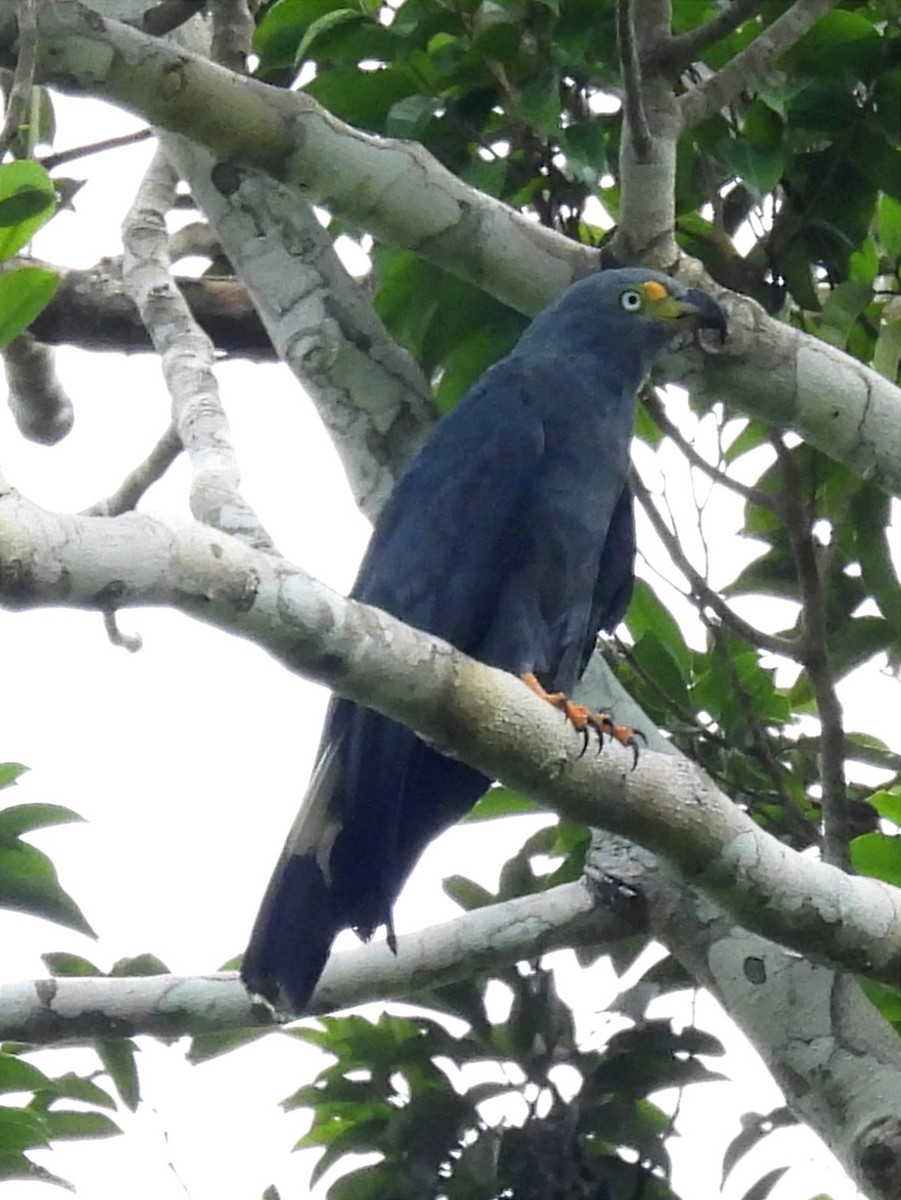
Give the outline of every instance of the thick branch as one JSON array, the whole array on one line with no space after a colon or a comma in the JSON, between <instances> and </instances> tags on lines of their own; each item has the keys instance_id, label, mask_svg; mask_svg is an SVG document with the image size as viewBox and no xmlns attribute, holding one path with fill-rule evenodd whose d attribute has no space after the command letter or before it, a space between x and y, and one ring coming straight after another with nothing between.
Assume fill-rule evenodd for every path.
<instances>
[{"instance_id":1,"label":"thick branch","mask_svg":"<svg viewBox=\"0 0 901 1200\"><path fill-rule=\"evenodd\" d=\"M691 91L681 97L680 108L685 127L689 128L713 115L736 100L742 92L750 90L772 70L777 60L802 38L818 20L838 4L840 0L795 0L791 7L783 13L762 33L715 74Z\"/></svg>"},{"instance_id":2,"label":"thick branch","mask_svg":"<svg viewBox=\"0 0 901 1200\"><path fill-rule=\"evenodd\" d=\"M561 948L583 945L610 946L644 927L643 907L618 893L610 907L601 904L594 890L580 881L470 912L447 922L399 937L396 957L383 942L332 955L309 1006L310 1013L326 1012L374 1000L409 997L412 992ZM171 1036L199 1035L239 1028L271 1028L279 1024L268 1006L253 1005L234 971L198 977L152 976L137 978L66 978L0 986L0 1041L17 1040L42 1045L82 1037Z\"/></svg>"},{"instance_id":3,"label":"thick branch","mask_svg":"<svg viewBox=\"0 0 901 1200\"><path fill-rule=\"evenodd\" d=\"M205 149L174 135L165 135L163 144L217 233L225 253L246 285L275 348L311 397L339 453L357 503L366 516L373 517L390 492L400 468L410 459L437 416L430 389L411 356L397 345L336 253L333 242L302 194L258 172L219 164Z\"/></svg>"},{"instance_id":4,"label":"thick branch","mask_svg":"<svg viewBox=\"0 0 901 1200\"><path fill-rule=\"evenodd\" d=\"M640 848L600 833L590 859L592 872L638 889L647 902L652 931L697 981L717 997L767 1063L795 1114L821 1135L869 1200L894 1200L901 1192L901 1040L853 980L786 952L752 933L726 925L712 905L676 883L669 871Z\"/></svg>"},{"instance_id":5,"label":"thick branch","mask_svg":"<svg viewBox=\"0 0 901 1200\"><path fill-rule=\"evenodd\" d=\"M134 303L126 294L121 280L121 260L107 259L88 269L70 269L30 258L12 260L0 266L0 273L24 264L43 266L60 274L60 284L49 305L29 327L37 340L51 344L72 344L84 349L125 353L150 352L154 347ZM254 361L275 361L277 356L253 306L243 283L236 279L175 277L175 282L187 302L196 321L213 342L218 352Z\"/></svg>"},{"instance_id":6,"label":"thick branch","mask_svg":"<svg viewBox=\"0 0 901 1200\"><path fill-rule=\"evenodd\" d=\"M445 643L407 627L382 612L341 598L283 561L252 550L206 526L133 514L104 519L51 515L8 489L0 499L0 603L13 609L58 605L102 610L140 604L167 605L259 643L291 668L412 727L421 735L524 794L540 798L576 821L610 829L642 844L673 863L688 882L715 899L743 925L791 948L897 987L901 973L901 893L873 879L847 876L840 870L797 854L760 829L692 764L646 751L636 771L629 770L629 757L612 748L600 757L580 756L581 743L550 706L531 696L518 679L470 660Z\"/></svg>"},{"instance_id":7,"label":"thick branch","mask_svg":"<svg viewBox=\"0 0 901 1200\"><path fill-rule=\"evenodd\" d=\"M114 22L104 22L73 0L64 6L43 5L38 23L47 52L38 62L38 78L81 93L99 95L211 148L223 161L248 164L292 183L383 239L413 249L528 314L548 304L571 279L594 269L594 252L532 222L456 179L419 146L375 137L354 130L323 111L309 96L270 88L155 41ZM726 354L704 359L704 370L695 365L692 387L709 398L738 397L749 412L796 431L828 454L865 473L888 491L901 494L901 393L883 377L815 339L772 320L750 300L732 298L732 335ZM15 45L15 25L10 0L0 0L0 51ZM652 103L648 119L673 121L663 97L659 114ZM648 193L637 176L632 194Z\"/></svg>"},{"instance_id":8,"label":"thick branch","mask_svg":"<svg viewBox=\"0 0 901 1200\"><path fill-rule=\"evenodd\" d=\"M460 181L417 144L365 134L339 121L306 94L273 88L228 71L203 58L151 38L119 22L105 19L75 0L41 6L38 16L40 39L36 78L65 90L102 97L162 128L181 134L210 149L222 163L250 166L289 183L391 243L415 247L420 254L500 295L517 295L525 311L537 312L575 278L593 269L595 253L516 213ZM5 49L8 61L17 43L13 0L0 0L0 54Z\"/></svg>"}]
</instances>

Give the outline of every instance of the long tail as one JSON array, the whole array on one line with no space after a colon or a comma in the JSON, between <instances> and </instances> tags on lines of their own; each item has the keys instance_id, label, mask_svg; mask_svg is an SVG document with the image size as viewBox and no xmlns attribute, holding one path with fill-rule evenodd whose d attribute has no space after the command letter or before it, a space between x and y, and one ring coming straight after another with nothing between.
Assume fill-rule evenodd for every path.
<instances>
[{"instance_id":1,"label":"long tail","mask_svg":"<svg viewBox=\"0 0 901 1200\"><path fill-rule=\"evenodd\" d=\"M243 961L242 977L250 992L264 996L276 1007L298 1013L305 1008L327 960L333 940L341 929L352 928L367 939L381 923L390 926L392 904L426 844L465 814L489 783L480 773L429 748L408 729L347 701L335 701L329 709L320 755L303 803L264 896Z\"/></svg>"}]
</instances>

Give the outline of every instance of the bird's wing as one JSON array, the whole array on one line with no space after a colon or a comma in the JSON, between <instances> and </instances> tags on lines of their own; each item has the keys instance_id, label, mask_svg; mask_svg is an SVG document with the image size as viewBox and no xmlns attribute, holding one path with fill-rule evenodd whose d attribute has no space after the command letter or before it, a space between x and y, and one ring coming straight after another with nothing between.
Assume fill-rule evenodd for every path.
<instances>
[{"instance_id":1,"label":"bird's wing","mask_svg":"<svg viewBox=\"0 0 901 1200\"><path fill-rule=\"evenodd\" d=\"M624 617L632 594L634 580L635 536L634 507L630 489L627 483L621 494L611 517L601 552L589 623L578 674L580 678L596 648L597 635L601 629L612 631Z\"/></svg>"},{"instance_id":2,"label":"bird's wing","mask_svg":"<svg viewBox=\"0 0 901 1200\"><path fill-rule=\"evenodd\" d=\"M464 652L470 650L493 611L501 584L511 570L510 528L521 518L526 500L539 475L546 442L541 415L530 402L532 391L544 381L532 380L521 364L506 360L493 368L443 421L395 488L378 522L353 589L353 597L382 608L410 624L448 640Z\"/></svg>"}]
</instances>

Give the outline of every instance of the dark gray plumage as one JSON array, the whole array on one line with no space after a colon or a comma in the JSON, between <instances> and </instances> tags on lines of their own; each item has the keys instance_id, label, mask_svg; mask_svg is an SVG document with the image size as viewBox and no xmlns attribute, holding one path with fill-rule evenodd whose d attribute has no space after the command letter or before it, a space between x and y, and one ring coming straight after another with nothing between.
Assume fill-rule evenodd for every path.
<instances>
[{"instance_id":1,"label":"dark gray plumage","mask_svg":"<svg viewBox=\"0 0 901 1200\"><path fill-rule=\"evenodd\" d=\"M726 328L722 312L710 297L653 271L623 268L579 280L532 323L511 353L488 371L437 429L396 486L378 521L351 595L439 637L485 663L522 675L532 673L548 691L570 692L585 667L600 629L611 629L622 619L631 593L634 552L633 514L627 481L636 392L659 354L692 327ZM330 704L313 779L264 897L243 963L242 976L249 990L295 1012L302 1011L317 982L337 931L350 926L367 939L381 923L390 926L392 904L426 844L466 813L491 782L478 772L431 749L404 727L344 699Z\"/></svg>"}]
</instances>

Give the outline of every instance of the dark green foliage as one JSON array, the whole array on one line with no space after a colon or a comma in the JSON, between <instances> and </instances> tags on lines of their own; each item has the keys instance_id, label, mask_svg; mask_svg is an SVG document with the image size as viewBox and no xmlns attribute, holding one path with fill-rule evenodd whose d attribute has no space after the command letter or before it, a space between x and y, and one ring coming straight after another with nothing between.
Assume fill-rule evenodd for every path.
<instances>
[{"instance_id":1,"label":"dark green foliage","mask_svg":"<svg viewBox=\"0 0 901 1200\"><path fill-rule=\"evenodd\" d=\"M373 1022L360 1016L328 1017L294 1035L327 1051L336 1060L285 1102L286 1108L313 1107L313 1125L298 1145L324 1148L315 1173L317 1179L349 1153L378 1152L382 1160L342 1176L330 1189L330 1197L376 1197L394 1200L468 1200L512 1196L521 1200L605 1196L610 1200L627 1200L636 1194L669 1200L667 1139L672 1133L670 1119L647 1097L660 1089L721 1078L698 1057L722 1053L717 1040L690 1028L677 1035L667 1022L646 1018L634 993L624 992L607 1011L608 1023L628 1011L630 1024L594 1050L578 1046L570 1010L558 998L552 974L534 963L442 987L411 997L411 1001L466 1023L463 1033L450 1032L445 1020L425 1014L402 1017L385 1013ZM511 1000L506 1018L493 1014L486 989L501 983ZM492 1110L519 1113L519 1125L491 1117Z\"/></svg>"},{"instance_id":2,"label":"dark green foliage","mask_svg":"<svg viewBox=\"0 0 901 1200\"><path fill-rule=\"evenodd\" d=\"M53 1140L105 1137L120 1131L104 1110L115 1110L117 1104L108 1091L93 1079L69 1072L57 1077L48 1076L21 1056L31 1048L25 1044L0 1044L0 1180L30 1179L69 1185L29 1159L27 1151L46 1148ZM43 828L82 820L75 812L57 805L32 803L0 808L0 906L45 918L89 935L93 933L77 905L59 885L51 860L20 837ZM110 1077L124 1099L134 1108L138 1092L136 1075L127 1069L134 1052L131 1042L124 1042L98 1047L104 1072ZM76 955L58 956L64 974L100 973ZM17 763L0 763L0 789L13 787L26 769ZM5 1096L15 1094L14 1102L6 1101Z\"/></svg>"}]
</instances>

